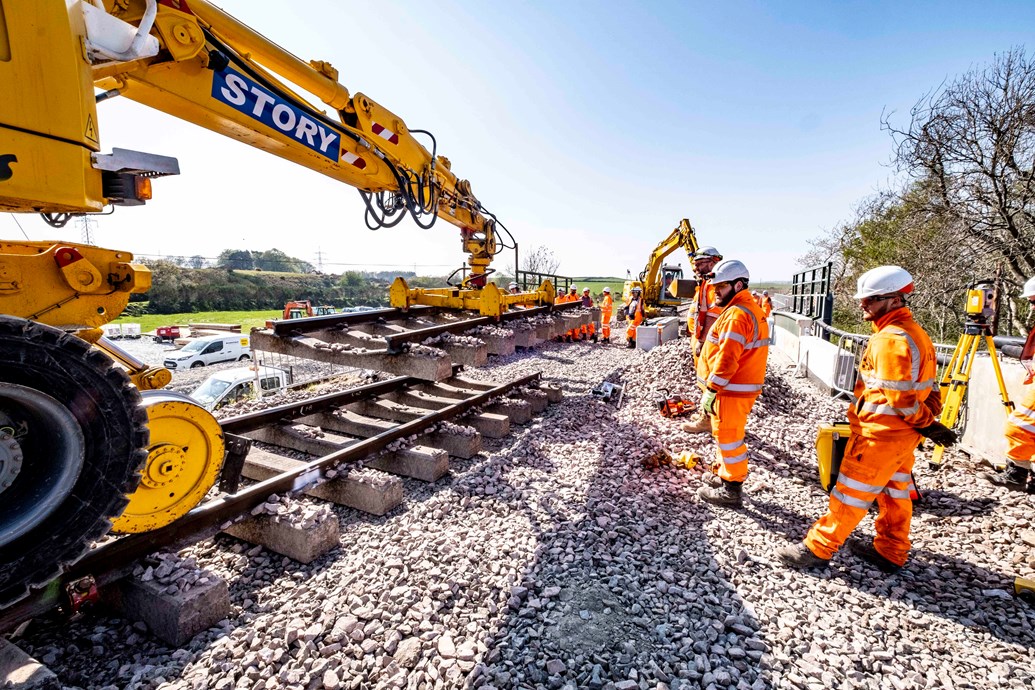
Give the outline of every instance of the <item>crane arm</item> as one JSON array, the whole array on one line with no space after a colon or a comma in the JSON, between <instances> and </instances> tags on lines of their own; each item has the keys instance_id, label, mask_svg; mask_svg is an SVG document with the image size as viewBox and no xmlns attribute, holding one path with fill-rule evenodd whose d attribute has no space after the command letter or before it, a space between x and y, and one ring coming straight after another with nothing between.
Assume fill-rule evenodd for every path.
<instances>
[{"instance_id":1,"label":"crane arm","mask_svg":"<svg viewBox=\"0 0 1035 690\"><path fill-rule=\"evenodd\" d=\"M95 212L110 204L140 204L150 192L124 188L127 180L139 185L139 179L178 172L174 161L148 167L146 154L139 154L130 165L118 153L101 166L94 86L104 90L97 100L121 95L291 161L357 188L365 200L368 227L392 227L409 214L421 227L430 227L439 217L458 227L474 276L483 276L499 246L494 217L483 209L467 181L453 174L449 160L437 154L430 133L409 129L401 118L363 93L352 95L338 80L338 71L325 61L304 62L205 0L103 0L66 3L59 0L12 0L7 3L7 26L0 42L15 59L0 62L0 78L29 94L28 103L13 104L0 113L0 124L20 137L6 160L14 159L12 183L0 186L0 209L60 213ZM79 168L55 190L51 172L68 167ZM334 111L334 118L311 104L298 90L313 94ZM426 134L433 145L431 153L413 135ZM111 37L119 31L131 33L131 42ZM46 139L48 152L38 153L40 139ZM111 184L121 174L123 185Z\"/></svg>"}]
</instances>

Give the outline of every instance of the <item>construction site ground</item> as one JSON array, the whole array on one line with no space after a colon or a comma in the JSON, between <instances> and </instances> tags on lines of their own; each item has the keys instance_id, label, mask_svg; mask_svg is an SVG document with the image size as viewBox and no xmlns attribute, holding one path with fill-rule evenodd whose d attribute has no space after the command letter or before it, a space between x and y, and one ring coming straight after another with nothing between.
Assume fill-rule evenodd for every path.
<instances>
[{"instance_id":1,"label":"construction site ground","mask_svg":"<svg viewBox=\"0 0 1035 690\"><path fill-rule=\"evenodd\" d=\"M563 388L566 398L503 439L485 441L485 451L471 460L451 460L451 473L433 485L406 479L406 502L382 518L334 506L341 521L341 548L305 566L223 535L180 553L229 581L232 615L178 649L159 642L143 626L101 614L70 622L37 619L14 642L54 671L66 686L86 688L558 688L1035 688L1035 610L1011 595L1013 577L1035 575L1035 496L1007 491L977 479L978 463L957 452L937 474L918 461L918 483L926 496L914 515L912 559L898 575L887 576L845 552L836 556L828 572L798 572L776 561L775 549L801 538L827 505L816 479L813 445L817 423L841 418L845 403L819 392L773 353L766 387L749 420L747 439L752 458L744 508L735 510L705 505L696 497L701 471L654 464L661 451L693 451L706 460L715 452L709 435L689 436L655 411L655 388L697 395L685 339L647 352L626 350L621 344L551 344L498 360L465 376L497 380L536 370ZM589 390L606 378L626 385L621 409L593 397ZM857 531L862 539L873 534L872 514Z\"/></svg>"}]
</instances>

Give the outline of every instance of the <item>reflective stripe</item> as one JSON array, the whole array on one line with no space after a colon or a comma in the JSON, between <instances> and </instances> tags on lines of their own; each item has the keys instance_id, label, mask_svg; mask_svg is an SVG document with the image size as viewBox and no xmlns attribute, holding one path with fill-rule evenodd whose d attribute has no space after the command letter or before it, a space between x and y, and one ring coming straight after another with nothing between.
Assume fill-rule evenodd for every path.
<instances>
[{"instance_id":1,"label":"reflective stripe","mask_svg":"<svg viewBox=\"0 0 1035 690\"><path fill-rule=\"evenodd\" d=\"M745 349L756 349L760 347L769 347L772 343L771 339L766 339L764 340L758 340L750 342L745 345Z\"/></svg>"},{"instance_id":2,"label":"reflective stripe","mask_svg":"<svg viewBox=\"0 0 1035 690\"><path fill-rule=\"evenodd\" d=\"M894 489L890 487L886 487L882 492L895 499L908 500L911 498L911 493L909 489Z\"/></svg>"},{"instance_id":3,"label":"reflective stripe","mask_svg":"<svg viewBox=\"0 0 1035 690\"><path fill-rule=\"evenodd\" d=\"M722 459L724 464L728 465L739 464L746 461L749 455L745 452L745 453L729 458L724 456Z\"/></svg>"},{"instance_id":4,"label":"reflective stripe","mask_svg":"<svg viewBox=\"0 0 1035 690\"><path fill-rule=\"evenodd\" d=\"M877 404L866 402L861 406L860 411L893 416L898 416L905 417L916 413L919 409L919 402L908 408L897 408L890 405L881 404Z\"/></svg>"},{"instance_id":5,"label":"reflective stripe","mask_svg":"<svg viewBox=\"0 0 1035 690\"><path fill-rule=\"evenodd\" d=\"M734 442L726 443L719 443L718 446L721 450L725 450L727 451L736 449L744 444L743 438Z\"/></svg>"},{"instance_id":6,"label":"reflective stripe","mask_svg":"<svg viewBox=\"0 0 1035 690\"><path fill-rule=\"evenodd\" d=\"M1035 434L1035 425L1021 422L1015 420L1011 418L1009 421L1010 424L1016 427L1029 432Z\"/></svg>"},{"instance_id":7,"label":"reflective stripe","mask_svg":"<svg viewBox=\"0 0 1035 690\"><path fill-rule=\"evenodd\" d=\"M835 487L831 492L831 496L845 505L866 510L869 508L873 500L867 501L843 494Z\"/></svg>"},{"instance_id":8,"label":"reflective stripe","mask_svg":"<svg viewBox=\"0 0 1035 690\"><path fill-rule=\"evenodd\" d=\"M759 391L763 389L763 384L730 384L724 387L726 391L737 392L744 392Z\"/></svg>"},{"instance_id":9,"label":"reflective stripe","mask_svg":"<svg viewBox=\"0 0 1035 690\"><path fill-rule=\"evenodd\" d=\"M709 339L712 342L717 343L722 340L732 340L743 345L747 342L743 335L733 332L728 332L718 336L717 340L711 340L712 336L713 335L709 334Z\"/></svg>"},{"instance_id":10,"label":"reflective stripe","mask_svg":"<svg viewBox=\"0 0 1035 690\"><path fill-rule=\"evenodd\" d=\"M724 378L719 377L713 374L708 377L707 382L712 383L718 384L720 386L726 386L729 382L729 380Z\"/></svg>"},{"instance_id":11,"label":"reflective stripe","mask_svg":"<svg viewBox=\"0 0 1035 690\"><path fill-rule=\"evenodd\" d=\"M921 382L892 380L863 375L862 377L865 384L868 388L883 388L891 390L906 391L916 390L918 391L932 388L937 385L937 381L932 379Z\"/></svg>"},{"instance_id":12,"label":"reflective stripe","mask_svg":"<svg viewBox=\"0 0 1035 690\"><path fill-rule=\"evenodd\" d=\"M837 479L837 483L849 488L866 493L875 494L879 493L885 487L881 485L870 485L846 476L840 473Z\"/></svg>"},{"instance_id":13,"label":"reflective stripe","mask_svg":"<svg viewBox=\"0 0 1035 690\"><path fill-rule=\"evenodd\" d=\"M892 475L891 480L892 481L907 482L911 481L911 475L907 473L896 472Z\"/></svg>"},{"instance_id":14,"label":"reflective stripe","mask_svg":"<svg viewBox=\"0 0 1035 690\"><path fill-rule=\"evenodd\" d=\"M1035 418L1035 409L1027 408L1018 408L1013 411L1012 416L1029 416Z\"/></svg>"}]
</instances>

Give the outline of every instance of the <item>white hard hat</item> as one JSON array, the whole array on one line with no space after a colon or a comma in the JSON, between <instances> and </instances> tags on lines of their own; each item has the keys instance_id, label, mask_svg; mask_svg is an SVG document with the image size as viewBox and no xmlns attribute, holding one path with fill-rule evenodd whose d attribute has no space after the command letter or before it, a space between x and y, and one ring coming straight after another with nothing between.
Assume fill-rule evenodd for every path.
<instances>
[{"instance_id":1,"label":"white hard hat","mask_svg":"<svg viewBox=\"0 0 1035 690\"><path fill-rule=\"evenodd\" d=\"M723 260L715 266L712 281L713 284L718 283L729 282L739 279L749 280L750 276L748 269L743 263L737 260Z\"/></svg>"},{"instance_id":2,"label":"white hard hat","mask_svg":"<svg viewBox=\"0 0 1035 690\"><path fill-rule=\"evenodd\" d=\"M694 261L707 258L712 258L721 260L722 256L715 247L712 246L700 247L693 257Z\"/></svg>"},{"instance_id":3,"label":"white hard hat","mask_svg":"<svg viewBox=\"0 0 1035 690\"><path fill-rule=\"evenodd\" d=\"M511 282L508 289L514 289L519 287L519 285L515 282Z\"/></svg>"},{"instance_id":4,"label":"white hard hat","mask_svg":"<svg viewBox=\"0 0 1035 690\"><path fill-rule=\"evenodd\" d=\"M609 286L605 286L603 289L603 292L608 294L612 291L611 290Z\"/></svg>"},{"instance_id":5,"label":"white hard hat","mask_svg":"<svg viewBox=\"0 0 1035 690\"><path fill-rule=\"evenodd\" d=\"M857 291L853 299L860 299L895 293L907 294L912 292L914 288L912 276L901 267L889 265L877 267L866 272L860 276L857 282Z\"/></svg>"},{"instance_id":6,"label":"white hard hat","mask_svg":"<svg viewBox=\"0 0 1035 690\"><path fill-rule=\"evenodd\" d=\"M764 295L762 296L767 296L769 295L768 290L763 290L762 294Z\"/></svg>"},{"instance_id":7,"label":"white hard hat","mask_svg":"<svg viewBox=\"0 0 1035 690\"><path fill-rule=\"evenodd\" d=\"M577 291L578 289L579 288L575 285L571 285L569 289L572 291Z\"/></svg>"},{"instance_id":8,"label":"white hard hat","mask_svg":"<svg viewBox=\"0 0 1035 690\"><path fill-rule=\"evenodd\" d=\"M641 292L642 290L643 289L639 286L635 286L630 290L633 292Z\"/></svg>"},{"instance_id":9,"label":"white hard hat","mask_svg":"<svg viewBox=\"0 0 1035 690\"><path fill-rule=\"evenodd\" d=\"M589 287L585 287L584 289L583 287L583 292L590 292L590 288Z\"/></svg>"},{"instance_id":10,"label":"white hard hat","mask_svg":"<svg viewBox=\"0 0 1035 690\"><path fill-rule=\"evenodd\" d=\"M1024 285L1022 290L1021 297L1024 298L1028 298L1035 297L1035 276L1027 280Z\"/></svg>"}]
</instances>

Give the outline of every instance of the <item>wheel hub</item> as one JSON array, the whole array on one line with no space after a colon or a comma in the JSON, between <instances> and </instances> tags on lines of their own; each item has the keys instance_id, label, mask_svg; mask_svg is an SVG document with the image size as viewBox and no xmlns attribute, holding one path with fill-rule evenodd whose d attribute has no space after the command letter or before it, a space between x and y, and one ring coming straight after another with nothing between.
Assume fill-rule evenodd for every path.
<instances>
[{"instance_id":1,"label":"wheel hub","mask_svg":"<svg viewBox=\"0 0 1035 690\"><path fill-rule=\"evenodd\" d=\"M150 488L160 488L167 485L176 480L183 470L186 462L185 454L181 448L172 444L161 444L151 450L147 462L145 470L141 479L141 484Z\"/></svg>"}]
</instances>

